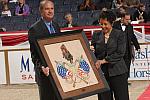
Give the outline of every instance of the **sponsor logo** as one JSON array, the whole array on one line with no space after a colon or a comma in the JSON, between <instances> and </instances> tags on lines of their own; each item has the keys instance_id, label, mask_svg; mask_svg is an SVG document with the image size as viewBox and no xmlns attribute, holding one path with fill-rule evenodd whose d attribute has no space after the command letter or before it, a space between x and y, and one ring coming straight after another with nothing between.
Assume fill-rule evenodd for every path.
<instances>
[{"instance_id":1,"label":"sponsor logo","mask_svg":"<svg viewBox=\"0 0 150 100\"><path fill-rule=\"evenodd\" d=\"M26 61L25 61L23 56L22 54L21 63L21 71L19 72L21 72L25 71L30 72L29 65L29 59L28 57Z\"/></svg>"},{"instance_id":2,"label":"sponsor logo","mask_svg":"<svg viewBox=\"0 0 150 100\"><path fill-rule=\"evenodd\" d=\"M141 51L139 52L135 52L135 60L133 64L132 62L130 73L130 78L144 79L148 80L146 79L150 78L150 51L149 47L143 47Z\"/></svg>"},{"instance_id":3,"label":"sponsor logo","mask_svg":"<svg viewBox=\"0 0 150 100\"><path fill-rule=\"evenodd\" d=\"M22 54L21 61L21 71L20 71L22 75L21 74L21 79L24 80L33 80L34 78L33 74L32 76L33 71L32 73L29 65L30 64L29 59L30 58L25 58ZM27 72L27 73L26 74L26 72Z\"/></svg>"},{"instance_id":4,"label":"sponsor logo","mask_svg":"<svg viewBox=\"0 0 150 100\"><path fill-rule=\"evenodd\" d=\"M139 70L135 68L134 67L133 73L133 77L136 78L143 78L150 77L150 70L146 70L148 69L144 70L139 69L141 70Z\"/></svg>"},{"instance_id":5,"label":"sponsor logo","mask_svg":"<svg viewBox=\"0 0 150 100\"><path fill-rule=\"evenodd\" d=\"M146 59L150 58L150 50L147 49L149 48L144 48L144 50L140 52L136 52L135 55L135 59L139 60L142 59Z\"/></svg>"}]
</instances>

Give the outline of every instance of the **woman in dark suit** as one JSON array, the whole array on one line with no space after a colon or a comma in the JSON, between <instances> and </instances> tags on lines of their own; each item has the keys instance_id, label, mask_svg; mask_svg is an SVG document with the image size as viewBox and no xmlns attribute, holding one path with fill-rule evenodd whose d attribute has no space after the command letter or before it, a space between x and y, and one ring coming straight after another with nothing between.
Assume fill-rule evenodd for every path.
<instances>
[{"instance_id":1,"label":"woman in dark suit","mask_svg":"<svg viewBox=\"0 0 150 100\"><path fill-rule=\"evenodd\" d=\"M102 93L100 94L98 94L98 99L101 100L113 100L113 94L115 99L116 100L129 100L128 87L128 80L127 82L128 73L127 75L128 70L124 61L123 57L125 53L126 46L125 33L122 31L115 29L112 28L112 25L116 18L114 14L113 13L109 11L104 11L100 16L100 22L102 29L102 31L98 32L93 34L91 44L91 49L94 50L95 55L97 59L96 65L97 69L101 68L110 87L110 90Z\"/></svg>"}]
</instances>

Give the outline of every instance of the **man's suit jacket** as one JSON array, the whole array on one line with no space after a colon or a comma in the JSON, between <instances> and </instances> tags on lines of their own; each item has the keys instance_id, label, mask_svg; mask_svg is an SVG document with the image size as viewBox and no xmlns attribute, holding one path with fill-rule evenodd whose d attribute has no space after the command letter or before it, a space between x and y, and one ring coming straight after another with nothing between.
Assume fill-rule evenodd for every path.
<instances>
[{"instance_id":1,"label":"man's suit jacket","mask_svg":"<svg viewBox=\"0 0 150 100\"><path fill-rule=\"evenodd\" d=\"M32 61L34 64L35 72L35 76L37 84L40 85L40 79L44 77L45 77L45 76L41 70L41 66L43 66L47 67L47 64L40 60L42 60L40 53L41 53L41 52L39 48L37 47L39 47L37 41L37 39L46 38L44 37L49 37L51 36L47 27L43 20L44 19L41 19L38 21L33 25L31 27L28 32L28 37L30 45L30 48ZM52 24L54 28L56 33L59 33L60 32L60 28L59 28L58 24L52 21Z\"/></svg>"},{"instance_id":2,"label":"man's suit jacket","mask_svg":"<svg viewBox=\"0 0 150 100\"><path fill-rule=\"evenodd\" d=\"M108 70L109 76L114 76L122 74L127 72L128 70L124 61L123 58L125 51L126 46L125 33L121 31L116 29L112 29L111 33L110 34L109 38L107 42L107 46L105 43L105 41L104 34L101 32L94 33L92 37L91 45L93 45L95 49L95 54L97 59L104 59L109 62Z\"/></svg>"},{"instance_id":3,"label":"man's suit jacket","mask_svg":"<svg viewBox=\"0 0 150 100\"><path fill-rule=\"evenodd\" d=\"M130 24L128 25L127 25L125 30L127 43L126 44L126 49L125 58L129 58L131 61L132 55L133 57L132 52L132 44L135 46L136 50L140 49L140 47L137 39L135 35L133 30L133 26ZM113 25L113 27L117 29L122 30L121 23L121 21L116 21Z\"/></svg>"}]
</instances>

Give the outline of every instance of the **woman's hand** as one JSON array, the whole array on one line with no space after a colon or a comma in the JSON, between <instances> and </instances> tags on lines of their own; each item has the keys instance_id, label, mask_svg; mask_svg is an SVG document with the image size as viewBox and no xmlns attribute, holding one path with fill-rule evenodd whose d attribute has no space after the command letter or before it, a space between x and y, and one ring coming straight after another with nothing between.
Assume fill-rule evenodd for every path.
<instances>
[{"instance_id":1,"label":"woman's hand","mask_svg":"<svg viewBox=\"0 0 150 100\"><path fill-rule=\"evenodd\" d=\"M102 63L102 60L97 60L95 64L96 68L99 69Z\"/></svg>"},{"instance_id":2,"label":"woman's hand","mask_svg":"<svg viewBox=\"0 0 150 100\"><path fill-rule=\"evenodd\" d=\"M104 59L102 60L97 60L95 64L96 68L99 69L102 64L109 63Z\"/></svg>"}]
</instances>

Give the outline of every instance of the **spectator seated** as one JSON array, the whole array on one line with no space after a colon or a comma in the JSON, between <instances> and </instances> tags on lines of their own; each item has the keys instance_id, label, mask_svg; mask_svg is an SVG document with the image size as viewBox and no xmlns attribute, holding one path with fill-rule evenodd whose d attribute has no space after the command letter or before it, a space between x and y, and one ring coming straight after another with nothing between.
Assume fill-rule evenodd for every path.
<instances>
[{"instance_id":1,"label":"spectator seated","mask_svg":"<svg viewBox=\"0 0 150 100\"><path fill-rule=\"evenodd\" d=\"M17 7L16 5L15 15L20 16L25 16L30 14L29 7L26 3L25 5L25 0L19 0Z\"/></svg>"},{"instance_id":2,"label":"spectator seated","mask_svg":"<svg viewBox=\"0 0 150 100\"><path fill-rule=\"evenodd\" d=\"M84 2L79 5L78 10L81 11L87 11L96 10L97 9L96 5L91 1L93 0L84 0Z\"/></svg>"}]
</instances>

